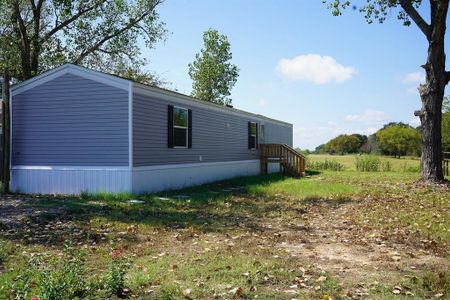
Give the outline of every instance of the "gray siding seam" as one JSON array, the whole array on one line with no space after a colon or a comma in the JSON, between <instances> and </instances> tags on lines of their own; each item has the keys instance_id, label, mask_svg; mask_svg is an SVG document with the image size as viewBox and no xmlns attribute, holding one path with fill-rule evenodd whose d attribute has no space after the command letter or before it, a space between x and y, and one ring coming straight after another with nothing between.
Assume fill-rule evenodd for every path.
<instances>
[{"instance_id":1,"label":"gray siding seam","mask_svg":"<svg viewBox=\"0 0 450 300\"><path fill-rule=\"evenodd\" d=\"M163 99L167 101L174 102L201 108L208 108L219 111L222 113L231 114L237 115L243 117L250 117L258 120L271 122L276 123L280 125L293 128L293 124L286 122L274 119L261 115L252 113L234 108L229 108L225 106L221 106L213 103L209 103L205 101L199 100L189 96L175 92L163 89L161 89L149 86L143 84L135 83L134 92L143 96L148 96L152 98L158 98Z\"/></svg>"},{"instance_id":2,"label":"gray siding seam","mask_svg":"<svg viewBox=\"0 0 450 300\"><path fill-rule=\"evenodd\" d=\"M153 97L137 93L135 88L133 95L133 167L163 165L167 165L237 161L259 159L259 151L248 149L248 121L266 124L266 142L291 144L292 138L292 127L272 122L250 115L240 115L227 113L217 110L213 110L208 106L200 107L191 101L187 101L181 106L192 110L193 120L193 147L188 149L167 149L167 107L178 103L173 101L169 101L164 97Z\"/></svg>"}]
</instances>

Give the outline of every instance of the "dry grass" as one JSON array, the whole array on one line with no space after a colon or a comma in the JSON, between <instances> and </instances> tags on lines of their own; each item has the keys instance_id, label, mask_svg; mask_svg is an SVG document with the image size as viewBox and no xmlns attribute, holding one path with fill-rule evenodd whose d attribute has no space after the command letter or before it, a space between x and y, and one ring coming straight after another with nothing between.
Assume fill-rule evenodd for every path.
<instances>
[{"instance_id":1,"label":"dry grass","mask_svg":"<svg viewBox=\"0 0 450 300\"><path fill-rule=\"evenodd\" d=\"M22 203L27 209L42 212L27 220L16 220L10 215L1 232L0 252L8 254L0 256L0 299L11 297L11 287L26 270L34 269L33 258L38 257L41 264L61 255L64 240L71 240L87 253L87 265L92 275L105 270L110 247L121 248L132 263L125 280L131 291L129 297L168 299L228 299L232 298L261 299L322 299L325 294L335 299L367 299L428 298L436 295L449 296L449 284L450 194L448 187L425 187L412 184L419 176L415 173L361 173L353 171L339 172L326 172L304 179L285 178L277 175L245 178L168 193L142 196L143 204L128 204L125 200L132 196L87 195L83 197L66 199L47 197L32 198ZM39 294L38 280L31 288L33 294ZM20 204L21 195L13 196Z\"/></svg>"}]
</instances>

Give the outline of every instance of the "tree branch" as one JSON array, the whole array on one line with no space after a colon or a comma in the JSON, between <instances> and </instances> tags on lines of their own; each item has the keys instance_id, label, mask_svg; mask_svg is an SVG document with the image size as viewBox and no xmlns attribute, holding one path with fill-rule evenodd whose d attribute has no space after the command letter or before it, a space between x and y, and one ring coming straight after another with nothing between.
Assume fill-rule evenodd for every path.
<instances>
[{"instance_id":1,"label":"tree branch","mask_svg":"<svg viewBox=\"0 0 450 300\"><path fill-rule=\"evenodd\" d=\"M58 24L55 24L55 27L46 34L41 40L41 42L46 40L53 36L55 34L60 30L67 26L76 20L84 14L93 10L108 0L100 0L93 5L88 7L84 9L80 9L77 13L66 20Z\"/></svg>"},{"instance_id":2,"label":"tree branch","mask_svg":"<svg viewBox=\"0 0 450 300\"><path fill-rule=\"evenodd\" d=\"M127 24L127 25L120 29L116 30L112 33L106 36L84 51L72 62L75 64L80 64L83 60L85 58L90 54L96 51L104 44L108 41L120 35L135 26L152 12L155 8L159 1L158 1L150 8L148 8L148 10L137 18L130 18Z\"/></svg>"},{"instance_id":3,"label":"tree branch","mask_svg":"<svg viewBox=\"0 0 450 300\"><path fill-rule=\"evenodd\" d=\"M418 12L411 3L411 1L409 0L399 0L400 5L416 24L423 33L424 33L428 40L432 39L431 38L431 26L422 18Z\"/></svg>"}]
</instances>

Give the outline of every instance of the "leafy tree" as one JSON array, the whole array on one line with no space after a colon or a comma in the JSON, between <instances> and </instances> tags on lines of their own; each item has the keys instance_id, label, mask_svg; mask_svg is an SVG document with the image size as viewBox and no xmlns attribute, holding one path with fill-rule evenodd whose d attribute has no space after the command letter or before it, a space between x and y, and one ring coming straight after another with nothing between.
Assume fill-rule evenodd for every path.
<instances>
[{"instance_id":1,"label":"leafy tree","mask_svg":"<svg viewBox=\"0 0 450 300\"><path fill-rule=\"evenodd\" d=\"M442 145L443 151L448 152L450 152L450 98L447 96L444 101L443 107L442 124Z\"/></svg>"},{"instance_id":2,"label":"leafy tree","mask_svg":"<svg viewBox=\"0 0 450 300\"><path fill-rule=\"evenodd\" d=\"M406 127L398 125L394 125L381 129L376 133L377 139L380 149L383 154L391 155L400 157L408 154L411 155L416 155L420 153L420 142L421 138L419 133L415 129L411 127Z\"/></svg>"},{"instance_id":3,"label":"leafy tree","mask_svg":"<svg viewBox=\"0 0 450 300\"><path fill-rule=\"evenodd\" d=\"M325 153L325 144L320 144L322 145L317 146L314 151L315 154L320 154Z\"/></svg>"},{"instance_id":4,"label":"leafy tree","mask_svg":"<svg viewBox=\"0 0 450 300\"><path fill-rule=\"evenodd\" d=\"M422 128L422 155L421 159L422 173L422 180L429 182L438 182L444 179L442 170L441 133L442 107L444 92L446 86L450 80L450 72L446 71L445 62L445 50L444 43L446 31L446 22L449 4L449 0L429 0L430 16L430 21L428 22L420 15L418 8L426 1L420 0L367 0L367 4L360 7L359 10L365 14L365 18L368 23L372 23L376 19L382 24L391 13L392 10L397 10L398 16L405 26L409 26L414 22L423 34L428 45L427 60L423 67L426 73L426 83L418 87L422 102L422 109L415 112L415 115L420 117ZM337 16L341 15L342 10L350 6L356 9L357 5L352 5L352 1L332 0L321 0L327 4L332 11L333 15Z\"/></svg>"},{"instance_id":5,"label":"leafy tree","mask_svg":"<svg viewBox=\"0 0 450 300\"><path fill-rule=\"evenodd\" d=\"M13 76L19 80L25 80L42 72L63 63L68 62L89 67L122 76L137 74L140 81L155 82L155 76L151 73L139 71L146 62L140 55L138 40L143 39L148 47L153 47L155 43L164 38L166 31L156 11L156 7L164 0L94 0L90 1L82 0L0 0L0 69L9 68Z\"/></svg>"},{"instance_id":6,"label":"leafy tree","mask_svg":"<svg viewBox=\"0 0 450 300\"><path fill-rule=\"evenodd\" d=\"M196 58L194 62L189 65L189 75L193 81L193 86L192 96L202 100L208 101L224 105L231 104L232 100L229 98L231 91L237 80L239 71L238 67L230 62L232 58L232 54L230 50L230 43L225 35L220 35L218 30L210 29L203 33L204 48L200 52L196 54Z\"/></svg>"},{"instance_id":7,"label":"leafy tree","mask_svg":"<svg viewBox=\"0 0 450 300\"><path fill-rule=\"evenodd\" d=\"M368 136L366 141L361 147L359 152L368 153L374 154L379 152L379 148L375 133L373 134Z\"/></svg>"},{"instance_id":8,"label":"leafy tree","mask_svg":"<svg viewBox=\"0 0 450 300\"><path fill-rule=\"evenodd\" d=\"M350 135L342 134L331 140L326 144L324 149L326 153L335 154L341 154L356 153L362 145L362 144L359 138L355 135Z\"/></svg>"},{"instance_id":9,"label":"leafy tree","mask_svg":"<svg viewBox=\"0 0 450 300\"><path fill-rule=\"evenodd\" d=\"M350 136L353 136L357 138L360 144L358 148L359 148L364 144L367 142L368 138L366 135L357 134L353 134Z\"/></svg>"}]
</instances>

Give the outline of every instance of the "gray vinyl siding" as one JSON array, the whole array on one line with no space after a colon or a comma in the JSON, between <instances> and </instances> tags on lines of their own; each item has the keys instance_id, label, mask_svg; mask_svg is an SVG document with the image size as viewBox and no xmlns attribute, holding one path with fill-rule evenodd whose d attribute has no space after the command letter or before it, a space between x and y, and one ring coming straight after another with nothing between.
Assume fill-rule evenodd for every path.
<instances>
[{"instance_id":1,"label":"gray vinyl siding","mask_svg":"<svg viewBox=\"0 0 450 300\"><path fill-rule=\"evenodd\" d=\"M219 111L208 106L198 107L200 105L182 105L170 101L133 92L133 166L144 166L191 163L232 161L258 159L260 151L248 149L248 121L268 124L266 131L268 135L268 141L292 144L292 126L271 124L267 120L263 121L256 117L236 115L226 111ZM173 149L167 147L168 129L168 104L192 110L192 149Z\"/></svg>"},{"instance_id":2,"label":"gray vinyl siding","mask_svg":"<svg viewBox=\"0 0 450 300\"><path fill-rule=\"evenodd\" d=\"M129 165L128 154L128 91L70 74L66 74L14 96L12 102L12 128L13 132L12 147L12 165L43 166L125 166Z\"/></svg>"},{"instance_id":3,"label":"gray vinyl siding","mask_svg":"<svg viewBox=\"0 0 450 300\"><path fill-rule=\"evenodd\" d=\"M286 126L273 123L269 122L263 122L265 127L265 137L264 142L268 144L286 144L292 147L293 145L293 134L292 127L286 127Z\"/></svg>"}]
</instances>

